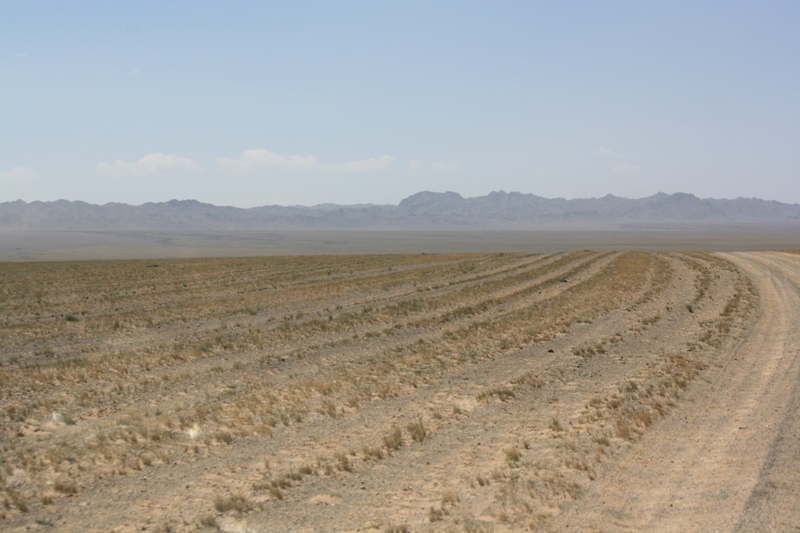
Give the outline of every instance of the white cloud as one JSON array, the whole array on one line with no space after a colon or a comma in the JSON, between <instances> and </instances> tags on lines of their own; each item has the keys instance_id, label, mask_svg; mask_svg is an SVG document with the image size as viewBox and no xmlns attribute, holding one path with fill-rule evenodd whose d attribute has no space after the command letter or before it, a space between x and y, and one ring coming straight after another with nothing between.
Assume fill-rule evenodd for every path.
<instances>
[{"instance_id":1,"label":"white cloud","mask_svg":"<svg viewBox=\"0 0 800 533\"><path fill-rule=\"evenodd\" d=\"M414 171L418 169L421 165L421 161L416 159L413 159L408 161L407 166L409 170Z\"/></svg>"},{"instance_id":2,"label":"white cloud","mask_svg":"<svg viewBox=\"0 0 800 533\"><path fill-rule=\"evenodd\" d=\"M602 146L596 150L595 149L594 155L600 157L617 159L629 157ZM628 172L641 170L642 169L638 166L628 162L613 164L612 170L616 172Z\"/></svg>"},{"instance_id":3,"label":"white cloud","mask_svg":"<svg viewBox=\"0 0 800 533\"><path fill-rule=\"evenodd\" d=\"M28 56L28 54L26 53L19 53L14 56L17 58L27 58Z\"/></svg>"},{"instance_id":4,"label":"white cloud","mask_svg":"<svg viewBox=\"0 0 800 533\"><path fill-rule=\"evenodd\" d=\"M38 179L40 176L32 169L28 167L16 166L7 171L0 172L0 181L17 182L30 181Z\"/></svg>"},{"instance_id":5,"label":"white cloud","mask_svg":"<svg viewBox=\"0 0 800 533\"><path fill-rule=\"evenodd\" d=\"M619 158L626 157L622 154L618 153L606 148L602 146L594 152L594 155L601 157L606 157Z\"/></svg>"},{"instance_id":6,"label":"white cloud","mask_svg":"<svg viewBox=\"0 0 800 533\"><path fill-rule=\"evenodd\" d=\"M239 173L244 173L262 170L276 169L283 171L293 171L312 170L320 165L314 156L303 157L297 156L284 156L270 152L264 149L253 149L244 151L241 157L237 159L233 158L217 158L217 161L221 168L228 171Z\"/></svg>"},{"instance_id":7,"label":"white cloud","mask_svg":"<svg viewBox=\"0 0 800 533\"><path fill-rule=\"evenodd\" d=\"M612 169L616 172L623 172L636 171L642 169L638 166L634 165L630 163L621 163L623 164L614 165Z\"/></svg>"},{"instance_id":8,"label":"white cloud","mask_svg":"<svg viewBox=\"0 0 800 533\"><path fill-rule=\"evenodd\" d=\"M138 76L140 73L141 72L137 69L134 69L128 73L132 76Z\"/></svg>"},{"instance_id":9,"label":"white cloud","mask_svg":"<svg viewBox=\"0 0 800 533\"><path fill-rule=\"evenodd\" d=\"M164 154L160 152L146 155L136 162L127 162L123 160L118 160L111 164L103 162L97 165L96 170L99 174L114 177L131 177L152 175L160 172L169 171L199 172L203 169L191 159L185 158L172 154Z\"/></svg>"},{"instance_id":10,"label":"white cloud","mask_svg":"<svg viewBox=\"0 0 800 533\"><path fill-rule=\"evenodd\" d=\"M365 160L349 162L340 164L327 164L321 166L325 171L346 173L355 172L365 172L381 170L387 168L394 162L394 158L388 155L384 155L376 158L370 158Z\"/></svg>"},{"instance_id":11,"label":"white cloud","mask_svg":"<svg viewBox=\"0 0 800 533\"><path fill-rule=\"evenodd\" d=\"M455 171L459 169L459 163L453 163L435 162L431 165L435 171L446 172Z\"/></svg>"},{"instance_id":12,"label":"white cloud","mask_svg":"<svg viewBox=\"0 0 800 533\"><path fill-rule=\"evenodd\" d=\"M218 165L224 170L236 173L244 173L273 170L289 172L306 171L337 173L351 173L375 171L384 169L393 164L394 158L388 155L356 161L341 163L322 163L314 156L286 156L274 153L264 149L245 150L240 158L217 158Z\"/></svg>"}]
</instances>

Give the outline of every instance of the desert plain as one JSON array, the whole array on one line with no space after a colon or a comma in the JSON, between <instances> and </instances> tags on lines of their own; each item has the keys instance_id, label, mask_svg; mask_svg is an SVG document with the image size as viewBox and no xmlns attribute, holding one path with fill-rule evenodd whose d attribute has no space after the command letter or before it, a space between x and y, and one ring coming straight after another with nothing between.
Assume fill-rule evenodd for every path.
<instances>
[{"instance_id":1,"label":"desert plain","mask_svg":"<svg viewBox=\"0 0 800 533\"><path fill-rule=\"evenodd\" d=\"M0 531L199 532L370 531L378 532L643 531L800 531L800 253L785 251L612 251L588 247L571 250L530 252L360 254L19 262L0 262Z\"/></svg>"}]
</instances>

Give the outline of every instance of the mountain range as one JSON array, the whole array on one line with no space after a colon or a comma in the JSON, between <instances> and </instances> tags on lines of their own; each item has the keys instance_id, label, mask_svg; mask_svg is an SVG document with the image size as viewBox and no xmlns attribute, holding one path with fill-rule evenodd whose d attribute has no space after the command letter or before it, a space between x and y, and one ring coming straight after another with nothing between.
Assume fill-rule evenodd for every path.
<instances>
[{"instance_id":1,"label":"mountain range","mask_svg":"<svg viewBox=\"0 0 800 533\"><path fill-rule=\"evenodd\" d=\"M134 206L121 203L97 205L79 201L29 202L19 201L0 203L0 229L53 230L168 230L381 229L423 230L430 229L495 229L594 228L651 228L681 226L775 225L800 227L800 205L750 198L724 199L702 199L687 193L659 194L639 199L629 199L608 195L601 198L575 199L550 199L530 194L501 191L467 199L454 192L439 193L424 191L405 198L397 205L346 205L324 204L313 206L267 206L248 208L221 206L190 200L178 200Z\"/></svg>"}]
</instances>

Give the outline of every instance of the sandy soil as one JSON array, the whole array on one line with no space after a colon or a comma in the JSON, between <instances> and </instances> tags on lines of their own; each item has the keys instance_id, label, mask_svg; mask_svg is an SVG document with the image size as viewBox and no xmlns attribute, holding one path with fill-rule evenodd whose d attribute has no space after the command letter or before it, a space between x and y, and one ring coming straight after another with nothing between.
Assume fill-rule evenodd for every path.
<instances>
[{"instance_id":1,"label":"sandy soil","mask_svg":"<svg viewBox=\"0 0 800 533\"><path fill-rule=\"evenodd\" d=\"M582 253L541 255L371 256L140 262L9 264L0 269L3 308L1 385L2 529L12 531L495 531L791 531L800 529L800 423L800 255L785 253Z\"/></svg>"},{"instance_id":2,"label":"sandy soil","mask_svg":"<svg viewBox=\"0 0 800 533\"><path fill-rule=\"evenodd\" d=\"M548 229L524 231L305 231L77 231L33 231L0 229L0 261L47 261L121 259L228 257L244 257L274 255L362 254L389 253L487 253L495 252L546 253L577 250L588 248L599 251L764 251L800 248L800 234L795 227L749 227L684 227L651 229L640 227L615 230L577 229Z\"/></svg>"},{"instance_id":3,"label":"sandy soil","mask_svg":"<svg viewBox=\"0 0 800 533\"><path fill-rule=\"evenodd\" d=\"M581 531L800 531L800 427L798 423L800 388L800 268L797 259L783 254L738 254L724 255L751 277L761 296L757 321L740 343L724 354L687 397L685 403L615 462L586 495L558 520L556 529Z\"/></svg>"}]
</instances>

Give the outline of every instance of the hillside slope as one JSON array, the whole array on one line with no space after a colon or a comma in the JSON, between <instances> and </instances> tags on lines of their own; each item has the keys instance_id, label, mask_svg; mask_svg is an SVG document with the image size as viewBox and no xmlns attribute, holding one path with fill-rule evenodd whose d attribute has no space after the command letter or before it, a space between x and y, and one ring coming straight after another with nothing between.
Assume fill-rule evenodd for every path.
<instances>
[{"instance_id":1,"label":"hillside slope","mask_svg":"<svg viewBox=\"0 0 800 533\"><path fill-rule=\"evenodd\" d=\"M149 203L137 206L115 203L99 205L61 200L54 202L8 202L0 204L0 229L74 230L219 230L300 229L517 229L551 227L630 227L676 225L747 225L760 224L800 226L800 205L744 198L731 200L701 199L685 193L660 194L640 199L628 199L611 196L587 199L548 199L529 194L501 192L481 197L465 198L454 192L441 193L421 192L404 199L397 205L369 205L339 206L327 204L313 207L295 206L265 206L246 209L220 206L190 200Z\"/></svg>"}]
</instances>

